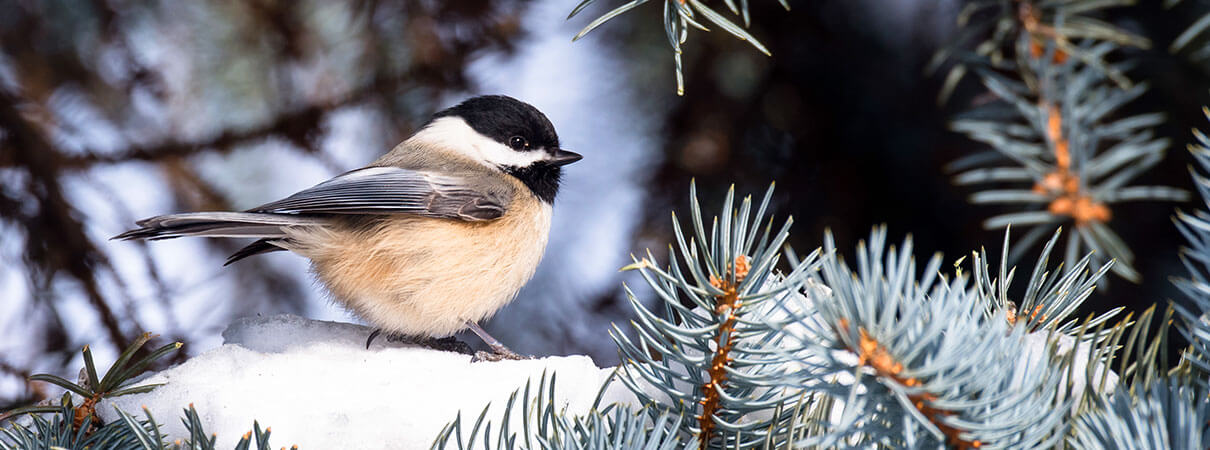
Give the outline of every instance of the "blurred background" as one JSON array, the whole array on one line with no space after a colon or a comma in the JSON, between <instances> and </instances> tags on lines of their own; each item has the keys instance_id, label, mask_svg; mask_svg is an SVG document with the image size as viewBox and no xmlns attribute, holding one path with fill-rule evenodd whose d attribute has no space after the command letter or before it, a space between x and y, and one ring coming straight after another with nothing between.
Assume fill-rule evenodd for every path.
<instances>
[{"instance_id":1,"label":"blurred background","mask_svg":"<svg viewBox=\"0 0 1210 450\"><path fill-rule=\"evenodd\" d=\"M223 267L223 260L245 242L188 238L150 243L108 241L141 218L169 212L251 208L369 162L405 138L434 112L477 93L503 93L530 102L549 115L566 147L586 156L568 169L556 206L550 247L534 281L487 328L518 352L540 355L589 354L601 366L617 364L616 349L607 336L611 323L629 320L621 284L643 285L617 270L642 248L663 249L671 239L669 210L686 210L689 180L696 178L702 200L712 212L732 182L740 193L760 193L776 179L775 215L795 217L792 244L801 251L820 246L824 229L832 229L841 248L850 248L876 224L888 223L893 240L912 234L922 257L939 250L951 261L985 245L998 250L1003 231L982 229L981 222L1003 209L968 204L971 188L954 186L945 164L984 147L946 128L954 115L971 107L982 87L972 78L960 84L952 102L937 104L943 76L923 72L934 51L954 41L961 2L954 0L793 0L789 12L773 1L751 1L752 33L770 48L771 58L722 32L692 32L684 54L685 96L677 97L672 56L663 34L660 1L644 5L573 43L575 33L619 2L602 0L569 22L573 2L391 0L195 2L103 0L1 0L0 15L0 410L49 395L24 377L48 371L74 379L84 344L105 362L143 331L161 335L152 343L185 342L174 362L221 344L221 332L234 317L289 312L316 319L359 321L332 303L310 276L305 260L282 251ZM1166 50L1173 38L1201 14L1195 1L1166 10L1156 1L1105 14L1104 20L1151 39L1154 46L1122 55L1140 61L1130 77L1151 82L1151 90L1120 113L1165 112L1169 120L1156 131L1174 142L1165 160L1138 181L1193 189L1188 175L1190 127L1206 127L1200 107L1208 102L1208 66ZM1168 278L1185 273L1176 254L1182 241L1169 219L1181 204L1141 201L1116 208L1110 224L1136 252L1141 283L1114 278L1088 301L1085 314L1121 305L1135 311L1179 297Z\"/></svg>"}]
</instances>

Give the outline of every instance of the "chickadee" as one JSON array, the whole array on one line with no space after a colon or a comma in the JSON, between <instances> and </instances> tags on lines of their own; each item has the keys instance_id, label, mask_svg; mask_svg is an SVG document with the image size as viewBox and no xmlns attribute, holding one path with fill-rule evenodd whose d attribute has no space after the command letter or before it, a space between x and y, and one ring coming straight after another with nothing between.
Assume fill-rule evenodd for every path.
<instances>
[{"instance_id":1,"label":"chickadee","mask_svg":"<svg viewBox=\"0 0 1210 450\"><path fill-rule=\"evenodd\" d=\"M350 171L288 197L241 212L202 212L162 215L137 222L140 228L117 235L115 239L165 239L186 236L254 238L258 240L231 255L226 264L260 253L287 250L310 259L314 273L338 301L375 326L397 336L443 338L470 327L495 353L478 355L480 359L522 359L476 325L513 300L522 286L532 277L547 245L553 203L560 184L561 167L580 160L583 156L560 148L558 137L549 119L535 107L507 96L474 97L438 113L419 131L365 168Z\"/></svg>"}]
</instances>

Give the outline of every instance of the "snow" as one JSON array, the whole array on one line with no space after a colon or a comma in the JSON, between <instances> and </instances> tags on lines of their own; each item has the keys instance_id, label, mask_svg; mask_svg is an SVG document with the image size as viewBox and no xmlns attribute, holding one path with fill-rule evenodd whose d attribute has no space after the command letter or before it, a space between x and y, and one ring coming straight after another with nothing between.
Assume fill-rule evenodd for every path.
<instances>
[{"instance_id":1,"label":"snow","mask_svg":"<svg viewBox=\"0 0 1210 450\"><path fill-rule=\"evenodd\" d=\"M359 325L311 320L291 315L239 319L223 333L225 344L143 379L139 383L167 383L149 393L119 397L103 403L98 409L105 421L117 419L114 406L141 418L144 405L172 439L188 436L180 419L184 409L193 403L208 431L218 435L219 448L232 446L257 420L262 427L272 427L271 441L274 447L297 445L301 448L429 448L435 436L460 413L472 422L489 402L498 406L530 379L536 385L544 374L557 374L556 397L573 414L587 413L612 368L600 369L586 356L552 357L532 360L470 363L470 356L393 343L381 337L367 351L365 342L372 329ZM629 392L619 383L613 383L603 402L632 401ZM499 422L503 410L495 405L486 417Z\"/></svg>"},{"instance_id":2,"label":"snow","mask_svg":"<svg viewBox=\"0 0 1210 450\"><path fill-rule=\"evenodd\" d=\"M1088 378L1077 376L1070 382L1070 395L1073 400L1073 408L1078 408L1089 378L1094 382L1093 391L1104 394L1113 394L1119 380L1119 375L1102 363L1097 363L1092 369L1088 369L1089 355L1094 343L1092 339L1086 339L1077 343L1076 338L1068 335L1052 336L1044 330L1026 334L1023 351L1017 362L1017 370L1028 370L1028 367L1046 365L1050 356L1047 350L1053 340L1057 340L1055 356L1060 358L1067 357L1074 346L1075 352L1072 362L1072 374L1090 374ZM1063 386L1068 383L1066 371L1059 382ZM1104 377L1104 385L1100 384Z\"/></svg>"}]
</instances>

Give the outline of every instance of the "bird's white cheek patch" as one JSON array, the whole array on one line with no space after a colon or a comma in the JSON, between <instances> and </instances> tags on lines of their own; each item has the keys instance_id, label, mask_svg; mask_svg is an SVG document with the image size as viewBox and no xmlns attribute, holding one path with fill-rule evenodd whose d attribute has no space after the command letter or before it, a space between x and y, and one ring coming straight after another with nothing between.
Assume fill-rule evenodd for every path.
<instances>
[{"instance_id":1,"label":"bird's white cheek patch","mask_svg":"<svg viewBox=\"0 0 1210 450\"><path fill-rule=\"evenodd\" d=\"M516 151L477 132L462 119L457 117L444 117L436 120L416 134L413 138L432 145L455 150L489 167L509 166L514 167L526 167L548 158L546 152L537 150L533 151Z\"/></svg>"},{"instance_id":2,"label":"bird's white cheek patch","mask_svg":"<svg viewBox=\"0 0 1210 450\"><path fill-rule=\"evenodd\" d=\"M491 140L486 140L479 149L481 156L480 160L486 164L498 167L502 166L519 167L528 167L539 161L547 159L546 152L537 150L531 151L515 151L508 147Z\"/></svg>"}]
</instances>

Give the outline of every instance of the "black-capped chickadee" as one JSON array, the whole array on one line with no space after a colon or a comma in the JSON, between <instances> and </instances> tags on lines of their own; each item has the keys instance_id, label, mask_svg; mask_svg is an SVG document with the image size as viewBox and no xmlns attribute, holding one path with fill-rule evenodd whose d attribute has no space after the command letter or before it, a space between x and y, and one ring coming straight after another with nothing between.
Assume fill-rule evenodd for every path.
<instances>
[{"instance_id":1,"label":"black-capped chickadee","mask_svg":"<svg viewBox=\"0 0 1210 450\"><path fill-rule=\"evenodd\" d=\"M478 355L480 359L522 359L476 325L509 303L534 273L547 243L554 199L559 187L562 166L581 160L581 155L560 148L558 137L549 119L533 106L506 96L479 96L438 113L422 129L365 168L353 170L286 198L241 212L202 212L162 215L137 222L140 228L118 235L115 239L164 239L185 236L253 238L258 239L229 257L227 264L264 252L287 250L309 258L315 273L335 299L375 326L397 336L443 338L470 327L495 353Z\"/></svg>"}]
</instances>

